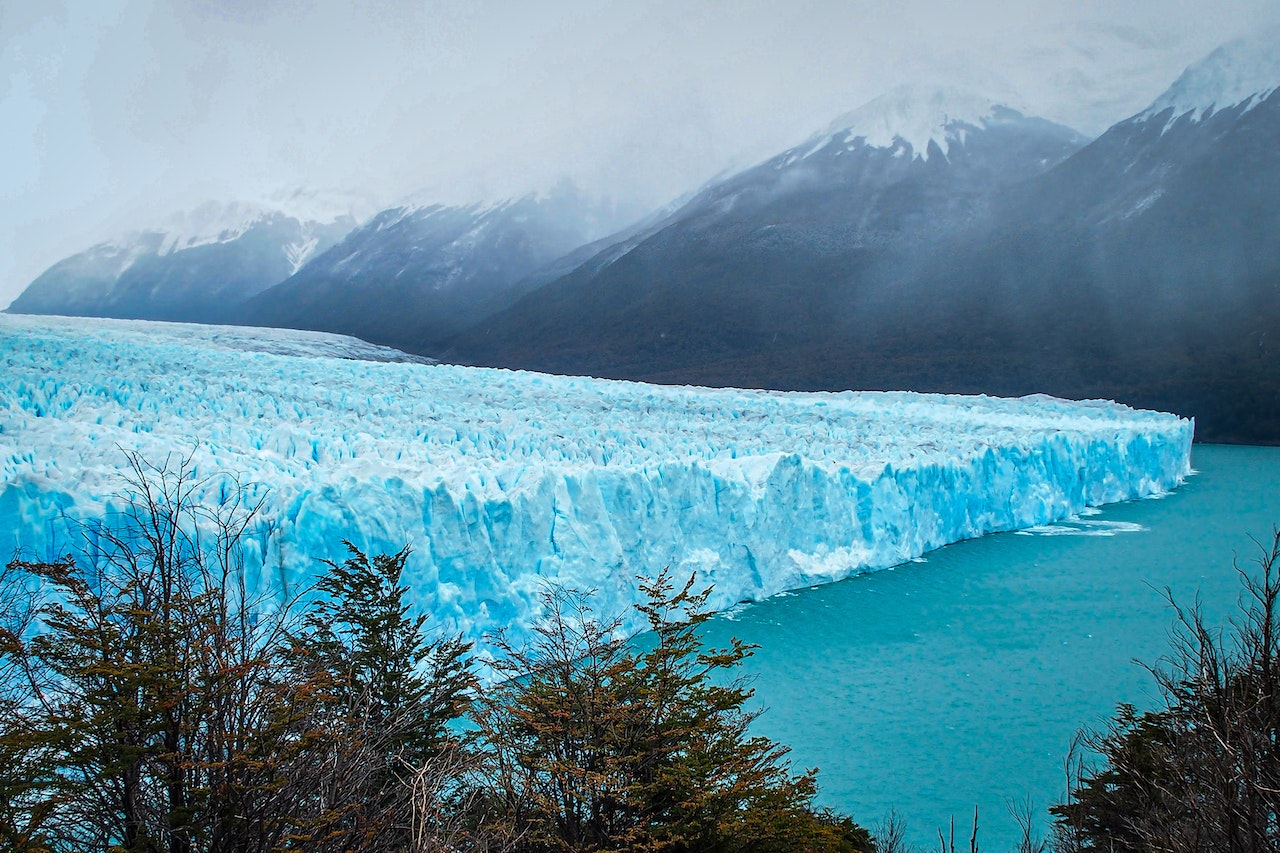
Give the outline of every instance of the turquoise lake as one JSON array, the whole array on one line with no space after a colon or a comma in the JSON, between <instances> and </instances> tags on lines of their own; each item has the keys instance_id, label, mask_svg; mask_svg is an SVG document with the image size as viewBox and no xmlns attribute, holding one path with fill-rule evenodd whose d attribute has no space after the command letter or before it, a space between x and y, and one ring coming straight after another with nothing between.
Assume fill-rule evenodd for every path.
<instances>
[{"instance_id":1,"label":"turquoise lake","mask_svg":"<svg viewBox=\"0 0 1280 853\"><path fill-rule=\"evenodd\" d=\"M1033 533L1002 533L941 548L919 562L741 607L710 622L707 639L721 645L733 635L760 646L747 667L765 712L755 730L790 746L796 767L819 767L820 801L872 826L892 807L908 822L912 843L937 848L937 829L954 816L965 843L975 804L979 808L980 844L987 851L1010 850L1017 833L1005 801L1031 799L1043 826L1048 824L1047 808L1064 794L1063 760L1078 728L1102 723L1121 701L1149 707L1153 696L1151 677L1135 660L1153 662L1165 651L1173 614L1163 594L1166 586L1181 604L1201 595L1209 614L1229 616L1240 591L1232 557L1245 566L1259 554L1250 536L1266 541L1280 520L1280 448L1195 446L1192 478L1166 497L1104 507L1099 513Z\"/></svg>"}]
</instances>

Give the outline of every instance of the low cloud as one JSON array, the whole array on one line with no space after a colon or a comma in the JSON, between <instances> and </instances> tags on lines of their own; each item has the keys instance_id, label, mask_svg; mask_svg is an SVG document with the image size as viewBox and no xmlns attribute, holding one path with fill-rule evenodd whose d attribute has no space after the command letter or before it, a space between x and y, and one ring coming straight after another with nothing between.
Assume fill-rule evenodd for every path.
<instances>
[{"instance_id":1,"label":"low cloud","mask_svg":"<svg viewBox=\"0 0 1280 853\"><path fill-rule=\"evenodd\" d=\"M1188 64L1223 40L1280 17L1270 0L1224 0L1216 4L1143 0L1116 11L1101 2L972 3L959 6L938 1L778 3L744 2L599 4L585 0L531 4L496 2L318 2L114 0L74 5L21 0L0 22L0 140L8 162L0 187L0 306L8 303L41 269L89 244L212 199L260 199L297 187L343 191L386 205L413 192L458 202L513 195L570 177L582 188L632 204L657 205L731 168L742 167L796 143L844 112L900 83L945 77L1016 90L1033 111L1093 134L1145 105Z\"/></svg>"}]
</instances>

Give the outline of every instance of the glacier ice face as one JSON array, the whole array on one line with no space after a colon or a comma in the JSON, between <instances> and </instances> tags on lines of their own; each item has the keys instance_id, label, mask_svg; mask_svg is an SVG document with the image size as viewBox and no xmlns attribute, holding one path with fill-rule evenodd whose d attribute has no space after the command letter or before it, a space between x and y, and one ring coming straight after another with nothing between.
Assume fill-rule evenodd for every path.
<instances>
[{"instance_id":1,"label":"glacier ice face","mask_svg":"<svg viewBox=\"0 0 1280 853\"><path fill-rule=\"evenodd\" d=\"M994 531L1051 524L1099 504L1161 493L1188 475L1192 422L1110 403L886 393L791 393L659 386L498 370L351 359L388 355L351 339L305 333L10 315L0 317L0 548L47 559L73 546L74 520L102 518L119 490L123 451L137 451L153 461L189 452L197 475L234 474L266 501L246 551L253 584L296 583L316 573L318 558L341 559L343 537L372 552L414 548L405 575L419 606L472 638L505 627L518 639L537 612L538 593L548 581L596 591L600 613L621 613L634 600L635 576L669 567L715 584L716 607L897 564L944 544ZM225 485L213 478L204 499L216 502Z\"/></svg>"}]
</instances>

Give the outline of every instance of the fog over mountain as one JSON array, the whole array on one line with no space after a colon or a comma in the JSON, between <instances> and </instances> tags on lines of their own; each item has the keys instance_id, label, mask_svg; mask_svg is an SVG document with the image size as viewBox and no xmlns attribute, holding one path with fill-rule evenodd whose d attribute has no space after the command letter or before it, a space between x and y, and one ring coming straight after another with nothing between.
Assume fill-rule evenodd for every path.
<instances>
[{"instance_id":1,"label":"fog over mountain","mask_svg":"<svg viewBox=\"0 0 1280 853\"><path fill-rule=\"evenodd\" d=\"M663 382L797 389L904 389L1013 395L1045 392L1073 398L1102 397L1197 417L1197 436L1210 441L1280 442L1280 41L1269 34L1223 46L1192 66L1146 108L1089 143L1065 128L963 91L906 90L872 101L804 144L710 187L640 239L630 239L458 336L449 355L485 364Z\"/></svg>"},{"instance_id":2,"label":"fog over mountain","mask_svg":"<svg viewBox=\"0 0 1280 853\"><path fill-rule=\"evenodd\" d=\"M1196 416L1202 440L1280 442L1280 46L1278 10L1243 9L1232 25L1247 32L1173 68L1167 60L1214 30L1195 8L1135 8L1103 25L1059 14L1053 74L1036 74L1034 16L1005 20L983 32L945 12L909 34L873 20L867 32L913 49L842 79L813 78L781 98L777 65L745 66L730 85L706 64L768 47L820 60L832 35L813 26L848 21L820 4L796 19L776 11L766 38L758 18L657 17L657 7L576 18L567 31L547 30L548 20L403 8L341 34L354 48L372 27L412 41L424 32L492 25L483 38L496 38L518 19L528 26L511 60L528 71L551 44L582 60L565 92L555 62L536 86L503 66L476 71L480 80L509 86L496 101L463 78L444 76L456 89L420 118L444 121L461 102L493 131L474 138L457 125L429 139L376 124L363 129L358 160L380 173L356 191L259 191L196 207L157 228L158 209L125 237L81 243L37 277L12 310L242 323L337 331L443 360L650 381L795 389L896 389L1099 397ZM653 114L627 112L653 95L634 50L659 32L668 53L704 35L703 52L655 75L675 74L686 90ZM150 36L168 13L208 28L262 35L280 24L274 7L222 12L148 5ZM291 160L270 160L284 178L322 149L327 158L351 157L340 132L287 132L263 117L260 143L295 142ZM418 193L380 204L374 184L416 174ZM721 105L716 130L678 107L688 95ZM381 89L353 92L339 86L324 97L357 113ZM372 64L403 76L422 67L392 49ZM230 146L219 140L241 172L266 149ZM608 81L613 120L599 124L596 84ZM820 119L796 120L840 91L839 102ZM1127 79L1097 87L1104 69L1126 71ZM865 99L847 95L877 79L888 81ZM569 122L551 104L567 96L577 117ZM236 104L257 90L237 74ZM781 134L789 140L731 167ZM209 176L228 162L206 149ZM946 24L951 40L931 43L932 28ZM431 157L440 139L451 140L450 156ZM1143 91L1162 68L1163 83Z\"/></svg>"},{"instance_id":3,"label":"fog over mountain","mask_svg":"<svg viewBox=\"0 0 1280 853\"><path fill-rule=\"evenodd\" d=\"M18 313L79 315L217 323L234 319L233 308L297 272L316 255L324 253L355 227L356 219L340 207L327 207L312 196L299 196L275 206L208 203L187 214L176 214L162 225L117 237L70 256L39 275L9 308Z\"/></svg>"},{"instance_id":4,"label":"fog over mountain","mask_svg":"<svg viewBox=\"0 0 1280 853\"><path fill-rule=\"evenodd\" d=\"M215 3L198 0L105 0L92 4L19 0L0 11L0 199L0 306L58 260L127 232L152 228L172 210L194 210L211 199L233 202L272 197L283 188L342 189L367 195L367 215L396 205L417 189L444 206L491 203L549 189L566 175L588 194L649 209L796 144L833 117L898 86L944 79L981 92L1014 91L1032 112L1092 136L1148 104L1186 65L1229 37L1280 19L1275 3L1253 0L1111 3L1056 0L1023 4L906 2L707 3L600 4L571 0L533 4L397 0L371 5L304 1Z\"/></svg>"},{"instance_id":5,"label":"fog over mountain","mask_svg":"<svg viewBox=\"0 0 1280 853\"><path fill-rule=\"evenodd\" d=\"M250 295L233 313L237 322L262 326L277 326L339 332L419 352L440 350L457 331L507 306L546 279L558 277L554 262L629 223L630 212L584 198L572 185L563 184L548 192L486 205L405 204L382 211L337 244L271 287Z\"/></svg>"},{"instance_id":6,"label":"fog over mountain","mask_svg":"<svg viewBox=\"0 0 1280 853\"><path fill-rule=\"evenodd\" d=\"M823 387L845 371L829 358L800 358L793 350L847 335L847 324L872 325L871 315L906 302L900 289L921 262L937 253L951 236L989 218L1002 190L1050 170L1084 146L1088 140L1069 128L1022 113L990 97L957 88L900 87L833 121L827 129L753 167L709 186L669 216L457 337L452 354L481 363L622 377L767 387L790 385Z\"/></svg>"}]
</instances>

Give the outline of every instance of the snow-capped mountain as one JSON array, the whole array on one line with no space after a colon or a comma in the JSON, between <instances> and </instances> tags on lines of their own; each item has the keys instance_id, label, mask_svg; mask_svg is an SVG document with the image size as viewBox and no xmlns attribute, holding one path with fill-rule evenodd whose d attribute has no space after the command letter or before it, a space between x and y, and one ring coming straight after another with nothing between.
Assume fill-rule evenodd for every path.
<instances>
[{"instance_id":1,"label":"snow-capped mountain","mask_svg":"<svg viewBox=\"0 0 1280 853\"><path fill-rule=\"evenodd\" d=\"M808 140L752 168L707 187L669 217L623 243L604 250L573 273L534 292L456 340L457 353L475 362L634 378L663 378L675 370L691 381L768 384L770 376L717 368L763 350L805 342L890 284L883 274L915 258L948 234L983 216L1003 187L1046 171L1076 151L1087 141L1069 128L1023 114L990 97L942 89L900 90L848 114Z\"/></svg>"},{"instance_id":2,"label":"snow-capped mountain","mask_svg":"<svg viewBox=\"0 0 1280 853\"><path fill-rule=\"evenodd\" d=\"M1011 121L1021 116L1020 108L1012 97L996 98L953 87L929 87L905 86L895 89L834 120L826 132L815 137L810 152L829 145L844 145L848 151L859 145L893 149L896 156L908 155L926 160L934 149L946 154L953 144L963 145L969 131L989 128L994 124Z\"/></svg>"},{"instance_id":3,"label":"snow-capped mountain","mask_svg":"<svg viewBox=\"0 0 1280 853\"><path fill-rule=\"evenodd\" d=\"M438 353L443 340L475 320L508 304L522 292L525 281L546 265L626 224L611 205L590 200L566 183L549 192L496 203L461 206L409 203L382 211L293 276L249 301L237 317L243 323L339 332L428 354Z\"/></svg>"},{"instance_id":4,"label":"snow-capped mountain","mask_svg":"<svg viewBox=\"0 0 1280 853\"><path fill-rule=\"evenodd\" d=\"M1280 157L1280 39L1228 43L1186 70L1149 108L1116 125L1064 163L1010 195L985 233L966 235L968 246L930 261L920 283L950 276L997 308L983 319L1027 353L1026 364L1070 365L1070 373L1046 390L1069 395L1103 396L1197 416L1197 434L1209 440L1280 442Z\"/></svg>"},{"instance_id":5,"label":"snow-capped mountain","mask_svg":"<svg viewBox=\"0 0 1280 853\"><path fill-rule=\"evenodd\" d=\"M1035 243L1088 246L1088 257L1078 261L1077 278L1106 280L1106 289L1113 299L1147 300L1148 309L1167 302L1183 307L1200 302L1221 305L1223 293L1280 274L1280 78L1280 30L1276 40L1233 41L1191 66L1148 108L1113 127L1073 157L1014 195L1002 212L1001 232L1023 234L1022 249Z\"/></svg>"},{"instance_id":6,"label":"snow-capped mountain","mask_svg":"<svg viewBox=\"0 0 1280 853\"><path fill-rule=\"evenodd\" d=\"M564 186L549 193L486 205L401 204L378 214L328 248L306 225L320 219L218 209L71 257L42 276L10 310L216 320L341 332L428 356L471 363L653 381L789 389L879 389L1108 398L1197 417L1197 435L1208 440L1280 442L1280 32L1222 46L1189 68L1153 103L1089 142L1068 128L1033 116L1013 96L976 94L951 87L898 89L841 117L803 142L745 171L715 180L676 206L619 232L627 217Z\"/></svg>"},{"instance_id":7,"label":"snow-capped mountain","mask_svg":"<svg viewBox=\"0 0 1280 853\"><path fill-rule=\"evenodd\" d=\"M1264 101L1280 87L1280 26L1221 46L1205 58L1189 67L1140 117L1145 120L1160 118L1171 124L1187 115L1195 122L1212 113L1239 107L1248 110Z\"/></svg>"},{"instance_id":8,"label":"snow-capped mountain","mask_svg":"<svg viewBox=\"0 0 1280 853\"><path fill-rule=\"evenodd\" d=\"M172 215L164 224L104 242L60 261L32 282L8 310L14 313L57 314L211 322L229 319L236 305L297 272L309 259L333 245L357 225L353 216L344 210L325 210L314 194L296 193L276 205L252 203L207 203L193 210Z\"/></svg>"},{"instance_id":9,"label":"snow-capped mountain","mask_svg":"<svg viewBox=\"0 0 1280 853\"><path fill-rule=\"evenodd\" d=\"M457 352L475 363L668 382L788 389L900 389L1014 395L1043 392L1069 397L1102 397L1197 417L1197 436L1217 440L1280 443L1280 37L1229 44L1188 69L1154 104L1087 143L1061 126L1027 116L999 100L949 92L893 93L843 117L805 143L709 187L655 228L601 252L581 268L535 291L455 340Z\"/></svg>"}]
</instances>

